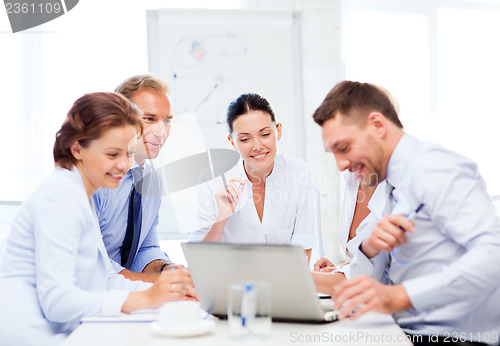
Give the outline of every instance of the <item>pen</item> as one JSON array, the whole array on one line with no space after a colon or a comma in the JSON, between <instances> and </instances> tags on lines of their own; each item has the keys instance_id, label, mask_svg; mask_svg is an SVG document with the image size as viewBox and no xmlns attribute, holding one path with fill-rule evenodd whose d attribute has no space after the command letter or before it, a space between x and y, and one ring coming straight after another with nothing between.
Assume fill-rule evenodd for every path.
<instances>
[{"instance_id":1,"label":"pen","mask_svg":"<svg viewBox=\"0 0 500 346\"><path fill-rule=\"evenodd\" d=\"M243 191L242 184L240 184L238 189L239 193L238 204L237 209L238 207L238 214L239 216L240 208L240 200L243 194Z\"/></svg>"},{"instance_id":2,"label":"pen","mask_svg":"<svg viewBox=\"0 0 500 346\"><path fill-rule=\"evenodd\" d=\"M226 180L224 174L221 174L221 176L224 186L227 192L228 191L229 193L228 185Z\"/></svg>"},{"instance_id":3,"label":"pen","mask_svg":"<svg viewBox=\"0 0 500 346\"><path fill-rule=\"evenodd\" d=\"M250 334L252 334L253 315L255 314L254 307L255 301L255 297L254 284L251 282L246 282L245 286L242 299L241 316L242 327L247 328Z\"/></svg>"},{"instance_id":4,"label":"pen","mask_svg":"<svg viewBox=\"0 0 500 346\"><path fill-rule=\"evenodd\" d=\"M222 174L221 177L226 191L229 192L229 190L227 182L225 178L224 174ZM239 214L240 208L240 199L242 191L238 197L238 207L237 205L238 210L238 214ZM237 190L240 191L240 190L241 189ZM241 183L240 186L241 188Z\"/></svg>"},{"instance_id":5,"label":"pen","mask_svg":"<svg viewBox=\"0 0 500 346\"><path fill-rule=\"evenodd\" d=\"M424 207L424 203L421 203L417 208L417 209L410 214L407 218L407 220L412 221L420 210Z\"/></svg>"},{"instance_id":6,"label":"pen","mask_svg":"<svg viewBox=\"0 0 500 346\"><path fill-rule=\"evenodd\" d=\"M424 207L424 203L421 203L416 209L416 210L411 213L407 218L408 221L412 221L416 216L419 211ZM402 229L403 231L407 231L402 227L400 225L400 229Z\"/></svg>"}]
</instances>

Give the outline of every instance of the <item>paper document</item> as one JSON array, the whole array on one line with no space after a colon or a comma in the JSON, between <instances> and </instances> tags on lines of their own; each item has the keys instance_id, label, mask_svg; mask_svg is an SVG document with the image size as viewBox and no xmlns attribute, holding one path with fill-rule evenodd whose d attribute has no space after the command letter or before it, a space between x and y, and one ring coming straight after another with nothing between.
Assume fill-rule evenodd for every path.
<instances>
[{"instance_id":1,"label":"paper document","mask_svg":"<svg viewBox=\"0 0 500 346\"><path fill-rule=\"evenodd\" d=\"M109 323L132 322L153 322L159 320L159 310L139 310L129 314L123 313L113 316L101 316L85 317L81 319L80 323ZM201 319L217 319L216 317L210 314L203 310L200 310Z\"/></svg>"},{"instance_id":2,"label":"paper document","mask_svg":"<svg viewBox=\"0 0 500 346\"><path fill-rule=\"evenodd\" d=\"M157 321L159 318L158 310L140 310L130 313L131 314L122 313L118 315L114 316L101 316L85 317L81 319L81 323L104 323L115 322L113 323L120 322L150 322Z\"/></svg>"}]
</instances>

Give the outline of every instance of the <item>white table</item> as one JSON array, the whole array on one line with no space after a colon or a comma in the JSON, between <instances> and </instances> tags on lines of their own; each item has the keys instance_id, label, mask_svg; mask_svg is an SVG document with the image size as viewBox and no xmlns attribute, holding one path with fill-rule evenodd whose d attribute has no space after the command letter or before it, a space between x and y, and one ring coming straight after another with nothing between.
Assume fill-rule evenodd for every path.
<instances>
[{"instance_id":1,"label":"white table","mask_svg":"<svg viewBox=\"0 0 500 346\"><path fill-rule=\"evenodd\" d=\"M223 320L216 321L216 327L211 333L202 336L183 338L172 338L156 335L152 328L151 323L139 322L117 323L82 323L65 341L62 346L107 346L118 345L122 346L189 345L217 346L224 345L282 345L382 345L411 345L404 333L394 321L391 316L374 313L369 313L354 321L346 320L325 324L272 323L272 337L266 341L248 343L235 341L230 339L227 321Z\"/></svg>"}]
</instances>

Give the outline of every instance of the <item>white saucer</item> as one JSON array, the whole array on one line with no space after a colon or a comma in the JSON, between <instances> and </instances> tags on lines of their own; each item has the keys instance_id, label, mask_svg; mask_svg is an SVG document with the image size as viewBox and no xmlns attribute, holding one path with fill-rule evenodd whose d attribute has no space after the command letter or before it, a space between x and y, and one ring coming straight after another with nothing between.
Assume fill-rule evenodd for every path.
<instances>
[{"instance_id":1,"label":"white saucer","mask_svg":"<svg viewBox=\"0 0 500 346\"><path fill-rule=\"evenodd\" d=\"M176 326L172 328L160 325L158 322L153 322L152 327L155 332L160 335L174 337L186 337L202 335L207 333L214 329L215 325L215 321L210 319L204 319L199 323L195 325L185 326Z\"/></svg>"}]
</instances>

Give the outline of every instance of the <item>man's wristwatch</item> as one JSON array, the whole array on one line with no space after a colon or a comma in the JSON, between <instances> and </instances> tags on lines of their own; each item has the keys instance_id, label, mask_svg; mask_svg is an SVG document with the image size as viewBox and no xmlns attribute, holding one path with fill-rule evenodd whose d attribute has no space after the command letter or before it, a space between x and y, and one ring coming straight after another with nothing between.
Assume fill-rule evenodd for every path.
<instances>
[{"instance_id":1,"label":"man's wristwatch","mask_svg":"<svg viewBox=\"0 0 500 346\"><path fill-rule=\"evenodd\" d=\"M159 271L161 273L164 269L165 267L171 265L175 263L172 262L165 262L161 267Z\"/></svg>"}]
</instances>

